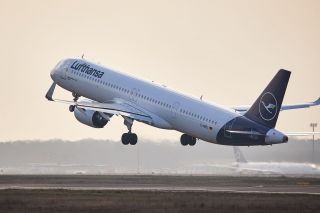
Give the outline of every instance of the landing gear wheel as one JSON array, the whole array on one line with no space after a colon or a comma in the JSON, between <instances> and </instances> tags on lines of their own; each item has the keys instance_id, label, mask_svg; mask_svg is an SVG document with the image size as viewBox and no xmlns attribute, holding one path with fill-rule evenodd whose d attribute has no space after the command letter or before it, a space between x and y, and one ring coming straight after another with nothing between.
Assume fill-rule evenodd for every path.
<instances>
[{"instance_id":1,"label":"landing gear wheel","mask_svg":"<svg viewBox=\"0 0 320 213\"><path fill-rule=\"evenodd\" d=\"M70 105L69 107L69 111L72 112L74 112L75 106L74 105Z\"/></svg>"},{"instance_id":2,"label":"landing gear wheel","mask_svg":"<svg viewBox=\"0 0 320 213\"><path fill-rule=\"evenodd\" d=\"M136 145L138 140L137 135L135 133L131 133L130 136L130 144L132 145Z\"/></svg>"},{"instance_id":3,"label":"landing gear wheel","mask_svg":"<svg viewBox=\"0 0 320 213\"><path fill-rule=\"evenodd\" d=\"M188 145L193 146L196 144L196 138L188 135L187 134L183 134L180 139L181 144L184 146Z\"/></svg>"},{"instance_id":4,"label":"landing gear wheel","mask_svg":"<svg viewBox=\"0 0 320 213\"><path fill-rule=\"evenodd\" d=\"M188 136L189 135L183 134L180 139L181 144L184 146L188 145Z\"/></svg>"},{"instance_id":5,"label":"landing gear wheel","mask_svg":"<svg viewBox=\"0 0 320 213\"><path fill-rule=\"evenodd\" d=\"M136 145L138 140L137 135L134 133L124 133L121 138L121 140L124 145L128 145L128 144L132 145Z\"/></svg>"},{"instance_id":6,"label":"landing gear wheel","mask_svg":"<svg viewBox=\"0 0 320 213\"><path fill-rule=\"evenodd\" d=\"M189 143L190 146L194 146L196 143L196 138L192 137L191 136L191 141Z\"/></svg>"},{"instance_id":7,"label":"landing gear wheel","mask_svg":"<svg viewBox=\"0 0 320 213\"><path fill-rule=\"evenodd\" d=\"M121 140L124 145L128 145L130 141L129 142L130 137L129 139L129 133L124 133L121 138Z\"/></svg>"}]
</instances>

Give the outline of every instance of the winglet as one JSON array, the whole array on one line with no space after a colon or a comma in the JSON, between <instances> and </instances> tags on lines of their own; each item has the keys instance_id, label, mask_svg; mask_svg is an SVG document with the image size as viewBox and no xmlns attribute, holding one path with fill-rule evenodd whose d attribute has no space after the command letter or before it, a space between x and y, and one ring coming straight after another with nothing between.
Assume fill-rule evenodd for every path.
<instances>
[{"instance_id":1,"label":"winglet","mask_svg":"<svg viewBox=\"0 0 320 213\"><path fill-rule=\"evenodd\" d=\"M53 82L51 86L47 92L45 97L50 101L53 101L53 98L52 97L55 89L56 83Z\"/></svg>"},{"instance_id":2,"label":"winglet","mask_svg":"<svg viewBox=\"0 0 320 213\"><path fill-rule=\"evenodd\" d=\"M320 105L320 97L315 101L313 102L315 106L316 105Z\"/></svg>"}]
</instances>

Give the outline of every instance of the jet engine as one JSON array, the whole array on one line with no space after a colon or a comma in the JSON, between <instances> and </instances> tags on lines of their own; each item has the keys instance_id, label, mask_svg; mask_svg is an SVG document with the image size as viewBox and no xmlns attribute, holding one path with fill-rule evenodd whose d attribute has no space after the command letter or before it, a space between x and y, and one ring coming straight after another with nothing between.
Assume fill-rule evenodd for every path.
<instances>
[{"instance_id":1,"label":"jet engine","mask_svg":"<svg viewBox=\"0 0 320 213\"><path fill-rule=\"evenodd\" d=\"M79 122L81 122L81 123L94 128L103 128L108 122L112 116L112 115L107 114L103 114L100 112L91 110L87 110L82 108L75 107L74 110L74 115Z\"/></svg>"}]
</instances>

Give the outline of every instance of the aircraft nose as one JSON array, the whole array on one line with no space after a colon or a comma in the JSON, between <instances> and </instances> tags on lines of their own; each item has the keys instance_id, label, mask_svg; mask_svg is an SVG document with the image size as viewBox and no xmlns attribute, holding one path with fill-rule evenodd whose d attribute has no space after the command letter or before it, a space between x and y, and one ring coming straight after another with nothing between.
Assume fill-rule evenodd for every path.
<instances>
[{"instance_id":1,"label":"aircraft nose","mask_svg":"<svg viewBox=\"0 0 320 213\"><path fill-rule=\"evenodd\" d=\"M286 136L284 136L282 141L285 143L286 142L288 142L288 137Z\"/></svg>"},{"instance_id":2,"label":"aircraft nose","mask_svg":"<svg viewBox=\"0 0 320 213\"><path fill-rule=\"evenodd\" d=\"M57 70L56 69L52 69L54 70L51 70L50 75L53 81L57 80L56 79L57 74Z\"/></svg>"},{"instance_id":3,"label":"aircraft nose","mask_svg":"<svg viewBox=\"0 0 320 213\"><path fill-rule=\"evenodd\" d=\"M51 70L50 75L53 81L56 81L58 74L59 67L60 67L63 62L64 61L59 61L61 62L57 62L59 63Z\"/></svg>"}]
</instances>

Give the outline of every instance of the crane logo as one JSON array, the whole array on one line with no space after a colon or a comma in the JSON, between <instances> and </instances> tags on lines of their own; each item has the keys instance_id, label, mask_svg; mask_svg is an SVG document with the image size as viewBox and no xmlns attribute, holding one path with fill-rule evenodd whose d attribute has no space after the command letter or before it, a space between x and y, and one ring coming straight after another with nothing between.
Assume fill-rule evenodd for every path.
<instances>
[{"instance_id":1,"label":"crane logo","mask_svg":"<svg viewBox=\"0 0 320 213\"><path fill-rule=\"evenodd\" d=\"M277 100L273 94L269 92L265 92L261 97L259 105L259 111L260 115L263 120L268 121L272 120L276 117L278 110Z\"/></svg>"}]
</instances>

